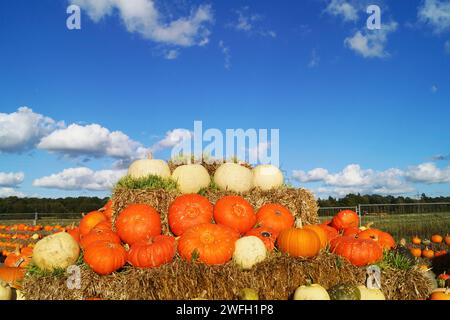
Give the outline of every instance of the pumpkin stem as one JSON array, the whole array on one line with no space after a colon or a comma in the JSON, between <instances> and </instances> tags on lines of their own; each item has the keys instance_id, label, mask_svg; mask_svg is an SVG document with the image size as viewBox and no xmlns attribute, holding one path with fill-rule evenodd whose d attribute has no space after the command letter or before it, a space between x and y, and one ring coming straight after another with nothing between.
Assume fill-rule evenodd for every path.
<instances>
[{"instance_id":1,"label":"pumpkin stem","mask_svg":"<svg viewBox=\"0 0 450 320\"><path fill-rule=\"evenodd\" d=\"M302 229L303 227L302 219L300 217L296 219L295 223L295 227L299 229Z\"/></svg>"},{"instance_id":2,"label":"pumpkin stem","mask_svg":"<svg viewBox=\"0 0 450 320\"><path fill-rule=\"evenodd\" d=\"M149 151L146 155L146 159L151 160L153 159L153 155L151 151Z\"/></svg>"}]
</instances>

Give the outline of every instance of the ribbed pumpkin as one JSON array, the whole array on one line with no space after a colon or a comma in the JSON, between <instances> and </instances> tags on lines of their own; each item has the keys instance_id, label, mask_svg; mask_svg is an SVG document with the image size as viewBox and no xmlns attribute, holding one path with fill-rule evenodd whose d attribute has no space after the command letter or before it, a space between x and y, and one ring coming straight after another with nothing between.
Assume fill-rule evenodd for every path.
<instances>
[{"instance_id":1,"label":"ribbed pumpkin","mask_svg":"<svg viewBox=\"0 0 450 320\"><path fill-rule=\"evenodd\" d=\"M291 212L283 206L278 204L266 204L259 209L256 216L256 221L257 225L268 227L276 231L276 232L280 232L290 228L294 226L295 219Z\"/></svg>"},{"instance_id":2,"label":"ribbed pumpkin","mask_svg":"<svg viewBox=\"0 0 450 320\"><path fill-rule=\"evenodd\" d=\"M349 227L351 228L347 228L343 230L343 235L346 236L351 236L355 237L362 231L359 228L355 227Z\"/></svg>"},{"instance_id":3,"label":"ribbed pumpkin","mask_svg":"<svg viewBox=\"0 0 450 320\"><path fill-rule=\"evenodd\" d=\"M161 266L172 261L176 253L176 248L177 246L175 238L170 236L161 235L145 240L139 241L132 245L128 253L128 260L131 265L140 268L152 268Z\"/></svg>"},{"instance_id":4,"label":"ribbed pumpkin","mask_svg":"<svg viewBox=\"0 0 450 320\"><path fill-rule=\"evenodd\" d=\"M119 215L116 221L116 225L117 233L124 243L131 245L139 241L148 239L161 234L161 221L160 216L154 208L148 205L142 204L131 204L124 209Z\"/></svg>"},{"instance_id":5,"label":"ribbed pumpkin","mask_svg":"<svg viewBox=\"0 0 450 320\"><path fill-rule=\"evenodd\" d=\"M271 228L263 226L259 226L257 227L252 229L245 234L245 236L255 236L261 239L265 245L268 251L272 251L275 247L275 243L279 233L274 230Z\"/></svg>"},{"instance_id":6,"label":"ribbed pumpkin","mask_svg":"<svg viewBox=\"0 0 450 320\"><path fill-rule=\"evenodd\" d=\"M441 235L437 234L434 234L433 236L432 234L431 241L434 243L438 244L442 243L444 239Z\"/></svg>"},{"instance_id":7,"label":"ribbed pumpkin","mask_svg":"<svg viewBox=\"0 0 450 320\"><path fill-rule=\"evenodd\" d=\"M338 231L334 228L330 226L327 224L320 224L319 227L323 229L325 232L326 233L328 242L330 242L334 239L338 237L339 235Z\"/></svg>"},{"instance_id":8,"label":"ribbed pumpkin","mask_svg":"<svg viewBox=\"0 0 450 320\"><path fill-rule=\"evenodd\" d=\"M178 242L178 252L182 258L188 261L199 261L209 265L213 265L224 264L231 260L235 247L235 243L239 238L238 232L224 225L208 224L201 224L193 227L184 232Z\"/></svg>"},{"instance_id":9,"label":"ribbed pumpkin","mask_svg":"<svg viewBox=\"0 0 450 320\"><path fill-rule=\"evenodd\" d=\"M368 229L359 233L358 234L358 238L361 239L367 239L372 240L376 242L384 249L390 250L390 249L394 248L396 243L394 239L390 234L377 229Z\"/></svg>"},{"instance_id":10,"label":"ribbed pumpkin","mask_svg":"<svg viewBox=\"0 0 450 320\"><path fill-rule=\"evenodd\" d=\"M318 225L306 225L302 228L305 229L306 229L314 231L318 236L320 240L320 244L321 248L322 249L326 247L328 243L327 235L325 231Z\"/></svg>"},{"instance_id":11,"label":"ribbed pumpkin","mask_svg":"<svg viewBox=\"0 0 450 320\"><path fill-rule=\"evenodd\" d=\"M169 208L168 215L168 220L171 231L177 236L181 235L188 229L196 225L207 223L212 223L213 215L213 206L206 197L196 194L186 194L176 198Z\"/></svg>"},{"instance_id":12,"label":"ribbed pumpkin","mask_svg":"<svg viewBox=\"0 0 450 320\"><path fill-rule=\"evenodd\" d=\"M359 225L359 218L355 211L349 210L343 210L333 217L331 224L331 226L338 230L343 230L347 228L354 227L358 227Z\"/></svg>"},{"instance_id":13,"label":"ribbed pumpkin","mask_svg":"<svg viewBox=\"0 0 450 320\"><path fill-rule=\"evenodd\" d=\"M22 268L11 267L1 266L0 269L0 280L2 280L7 283L12 287L16 288L20 288L20 283L24 278L26 271L26 269Z\"/></svg>"},{"instance_id":14,"label":"ribbed pumpkin","mask_svg":"<svg viewBox=\"0 0 450 320\"><path fill-rule=\"evenodd\" d=\"M83 249L87 247L91 244L97 241L106 241L120 244L120 240L119 236L111 231L99 229L95 229L90 232L90 233L82 238L80 242L80 245Z\"/></svg>"},{"instance_id":15,"label":"ribbed pumpkin","mask_svg":"<svg viewBox=\"0 0 450 320\"><path fill-rule=\"evenodd\" d=\"M112 222L110 221L105 221L96 225L91 231L111 231L112 233Z\"/></svg>"},{"instance_id":16,"label":"ribbed pumpkin","mask_svg":"<svg viewBox=\"0 0 450 320\"><path fill-rule=\"evenodd\" d=\"M17 246L15 252L12 253L8 255L3 264L7 267L17 267L24 268L28 266L31 261L31 256L33 255L22 254L19 249Z\"/></svg>"},{"instance_id":17,"label":"ribbed pumpkin","mask_svg":"<svg viewBox=\"0 0 450 320\"><path fill-rule=\"evenodd\" d=\"M280 251L294 257L312 257L317 256L321 248L320 239L316 232L310 229L304 229L301 224L301 220L299 220L296 227L285 230L280 233L277 240L277 246Z\"/></svg>"},{"instance_id":18,"label":"ribbed pumpkin","mask_svg":"<svg viewBox=\"0 0 450 320\"><path fill-rule=\"evenodd\" d=\"M82 236L87 235L96 225L102 222L107 220L106 216L102 213L98 211L94 211L89 213L82 218L80 222L80 226L79 228L81 237Z\"/></svg>"},{"instance_id":19,"label":"ribbed pumpkin","mask_svg":"<svg viewBox=\"0 0 450 320\"><path fill-rule=\"evenodd\" d=\"M89 265L92 270L98 274L103 275L107 275L112 273L118 270L124 266L127 260L127 253L125 249L119 244L111 242L105 241L98 241L91 244L85 248L84 253L84 261Z\"/></svg>"},{"instance_id":20,"label":"ribbed pumpkin","mask_svg":"<svg viewBox=\"0 0 450 320\"><path fill-rule=\"evenodd\" d=\"M364 266L375 263L381 260L383 256L383 252L382 247L372 240L368 240L345 236L334 239L331 243L331 248L332 252L345 258L351 263L356 266Z\"/></svg>"},{"instance_id":21,"label":"ribbed pumpkin","mask_svg":"<svg viewBox=\"0 0 450 320\"><path fill-rule=\"evenodd\" d=\"M237 196L225 196L217 201L214 207L214 218L217 224L221 224L237 230L240 234L244 234L254 227L256 222L256 216L253 208L250 203L246 201L243 197Z\"/></svg>"}]
</instances>

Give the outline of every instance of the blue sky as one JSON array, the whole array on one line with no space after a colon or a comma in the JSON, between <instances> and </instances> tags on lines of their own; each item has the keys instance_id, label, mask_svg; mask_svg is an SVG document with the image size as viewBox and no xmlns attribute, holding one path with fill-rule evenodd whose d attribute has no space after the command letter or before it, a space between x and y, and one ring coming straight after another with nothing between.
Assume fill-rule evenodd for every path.
<instances>
[{"instance_id":1,"label":"blue sky","mask_svg":"<svg viewBox=\"0 0 450 320\"><path fill-rule=\"evenodd\" d=\"M158 146L154 156L167 158L171 148L187 130L192 130L194 120L202 120L204 128L280 128L280 162L289 179L298 185L310 188L319 196L342 196L349 192L415 195L424 192L433 196L450 194L450 131L448 127L450 116L450 0L407 1L319 0L293 1L198 1L106 0L34 1L16 0L0 2L0 184L0 195L41 196L107 195L111 186L124 171L118 164L141 157L147 148ZM66 28L67 8L71 3L81 7L81 30L70 30ZM381 30L368 30L366 7L376 3L381 9Z\"/></svg>"}]
</instances>

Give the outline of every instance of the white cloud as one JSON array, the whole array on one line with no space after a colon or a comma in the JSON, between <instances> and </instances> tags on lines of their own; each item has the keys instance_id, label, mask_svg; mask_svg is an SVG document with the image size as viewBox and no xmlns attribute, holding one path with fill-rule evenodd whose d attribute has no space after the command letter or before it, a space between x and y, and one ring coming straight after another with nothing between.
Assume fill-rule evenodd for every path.
<instances>
[{"instance_id":1,"label":"white cloud","mask_svg":"<svg viewBox=\"0 0 450 320\"><path fill-rule=\"evenodd\" d=\"M314 182L322 181L326 179L326 178L329 174L328 170L321 168L316 168L307 172L299 170L294 170L293 173L293 178L298 181L303 183Z\"/></svg>"},{"instance_id":2,"label":"white cloud","mask_svg":"<svg viewBox=\"0 0 450 320\"><path fill-rule=\"evenodd\" d=\"M311 53L311 58L308 64L309 69L310 68L313 68L317 66L318 66L319 62L320 62L320 58L316 51L316 49L313 49Z\"/></svg>"},{"instance_id":3,"label":"white cloud","mask_svg":"<svg viewBox=\"0 0 450 320\"><path fill-rule=\"evenodd\" d=\"M366 58L383 58L389 56L389 54L385 48L387 44L388 39L388 35L396 30L398 25L396 22L391 22L388 24L383 24L380 30L366 30L362 32L358 30L352 37L348 37L343 41L346 46L362 56Z\"/></svg>"},{"instance_id":4,"label":"white cloud","mask_svg":"<svg viewBox=\"0 0 450 320\"><path fill-rule=\"evenodd\" d=\"M183 144L183 142L187 140L191 140L193 135L192 132L186 129L179 128L167 132L164 138L159 141L156 143L150 148L152 152L174 147Z\"/></svg>"},{"instance_id":5,"label":"white cloud","mask_svg":"<svg viewBox=\"0 0 450 320\"><path fill-rule=\"evenodd\" d=\"M143 38L151 40L155 42L171 45L186 47L198 45L204 45L207 41L211 33L208 27L213 21L213 13L210 5L204 5L192 10L189 16L170 21L159 12L155 5L155 1L151 0L70 0L70 3L78 5L85 10L91 19L96 22L100 21L103 17L111 15L115 12L118 13L128 32L140 34Z\"/></svg>"},{"instance_id":6,"label":"white cloud","mask_svg":"<svg viewBox=\"0 0 450 320\"><path fill-rule=\"evenodd\" d=\"M432 27L435 33L441 33L450 30L450 1L432 0L425 0L422 6L418 7L418 15L419 21Z\"/></svg>"},{"instance_id":7,"label":"white cloud","mask_svg":"<svg viewBox=\"0 0 450 320\"><path fill-rule=\"evenodd\" d=\"M120 131L115 131L111 132L107 129L97 124L85 125L72 124L68 127L63 129L58 129L42 139L38 146L38 148L75 157L85 155L96 157L101 157L106 156L114 158L131 159L144 157L148 150L142 146L142 144L131 139L126 135Z\"/></svg>"},{"instance_id":8,"label":"white cloud","mask_svg":"<svg viewBox=\"0 0 450 320\"><path fill-rule=\"evenodd\" d=\"M0 172L0 186L5 187L11 187L16 186L22 183L24 179L25 176L23 172L19 172L15 173L11 172L11 173Z\"/></svg>"},{"instance_id":9,"label":"white cloud","mask_svg":"<svg viewBox=\"0 0 450 320\"><path fill-rule=\"evenodd\" d=\"M18 197L20 198L25 197L25 194L13 188L0 188L0 198L14 197Z\"/></svg>"},{"instance_id":10,"label":"white cloud","mask_svg":"<svg viewBox=\"0 0 450 320\"><path fill-rule=\"evenodd\" d=\"M344 21L354 21L358 20L358 15L357 11L358 11L353 5L348 2L344 0L331 0L327 7L326 6L325 12L331 15L336 16L340 16L342 17Z\"/></svg>"},{"instance_id":11,"label":"white cloud","mask_svg":"<svg viewBox=\"0 0 450 320\"><path fill-rule=\"evenodd\" d=\"M105 170L95 171L86 167L79 167L73 168L66 169L61 172L37 179L33 181L33 186L46 188L66 190L79 190L102 191L111 190L116 182L127 173L127 170Z\"/></svg>"},{"instance_id":12,"label":"white cloud","mask_svg":"<svg viewBox=\"0 0 450 320\"><path fill-rule=\"evenodd\" d=\"M21 107L15 112L9 114L5 113L0 113L0 152L4 152L13 153L26 151L34 148L41 138L47 135L56 129L64 126L64 122L57 122L50 118L34 112L33 110L27 107Z\"/></svg>"},{"instance_id":13,"label":"white cloud","mask_svg":"<svg viewBox=\"0 0 450 320\"><path fill-rule=\"evenodd\" d=\"M165 58L168 60L174 60L178 58L179 54L179 50L173 49L168 51L167 51L165 55Z\"/></svg>"},{"instance_id":14,"label":"white cloud","mask_svg":"<svg viewBox=\"0 0 450 320\"><path fill-rule=\"evenodd\" d=\"M226 25L237 31L243 32L249 35L260 35L260 36L276 38L277 35L275 31L266 28L260 25L264 18L262 15L253 13L250 12L250 7L246 6L240 9L235 10L236 20Z\"/></svg>"},{"instance_id":15,"label":"white cloud","mask_svg":"<svg viewBox=\"0 0 450 320\"><path fill-rule=\"evenodd\" d=\"M408 168L406 175L407 179L413 182L423 183L430 184L441 183L445 183L450 182L450 166L442 169L438 168L434 163L428 162L429 163L424 163L417 166L413 166Z\"/></svg>"},{"instance_id":16,"label":"white cloud","mask_svg":"<svg viewBox=\"0 0 450 320\"><path fill-rule=\"evenodd\" d=\"M230 48L224 44L224 43L221 39L219 42L219 46L224 56L225 63L224 66L227 70L231 69L231 57Z\"/></svg>"}]
</instances>

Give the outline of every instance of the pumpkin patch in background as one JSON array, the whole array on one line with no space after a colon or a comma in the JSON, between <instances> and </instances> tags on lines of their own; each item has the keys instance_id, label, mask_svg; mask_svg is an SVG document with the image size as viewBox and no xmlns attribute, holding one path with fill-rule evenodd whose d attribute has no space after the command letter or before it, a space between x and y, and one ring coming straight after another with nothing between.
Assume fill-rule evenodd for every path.
<instances>
[{"instance_id":1,"label":"pumpkin patch in background","mask_svg":"<svg viewBox=\"0 0 450 320\"><path fill-rule=\"evenodd\" d=\"M291 212L283 206L278 204L266 204L259 209L256 215L256 221L257 225L267 227L272 229L279 233L294 226L295 219Z\"/></svg>"},{"instance_id":2,"label":"pumpkin patch in background","mask_svg":"<svg viewBox=\"0 0 450 320\"><path fill-rule=\"evenodd\" d=\"M233 229L224 225L208 224L201 224L193 227L184 232L178 242L178 252L182 258L188 261L198 261L210 265L223 264L231 260L235 247L235 243L239 238L239 233Z\"/></svg>"},{"instance_id":3,"label":"pumpkin patch in background","mask_svg":"<svg viewBox=\"0 0 450 320\"><path fill-rule=\"evenodd\" d=\"M143 204L131 204L124 209L119 215L116 222L117 233L121 239L121 240L130 245L134 244L136 242L150 238L161 234L161 220L157 211L151 206Z\"/></svg>"},{"instance_id":4,"label":"pumpkin patch in background","mask_svg":"<svg viewBox=\"0 0 450 320\"><path fill-rule=\"evenodd\" d=\"M212 223L213 215L213 206L206 197L196 194L187 194L176 198L174 202L170 205L168 213L168 220L170 229L176 236L180 236L189 228L199 224Z\"/></svg>"},{"instance_id":5,"label":"pumpkin patch in background","mask_svg":"<svg viewBox=\"0 0 450 320\"><path fill-rule=\"evenodd\" d=\"M214 207L214 219L217 224L221 224L237 230L240 234L244 234L254 227L256 222L256 216L253 208L249 202L242 197L238 196L226 196L219 199L216 203Z\"/></svg>"}]
</instances>

